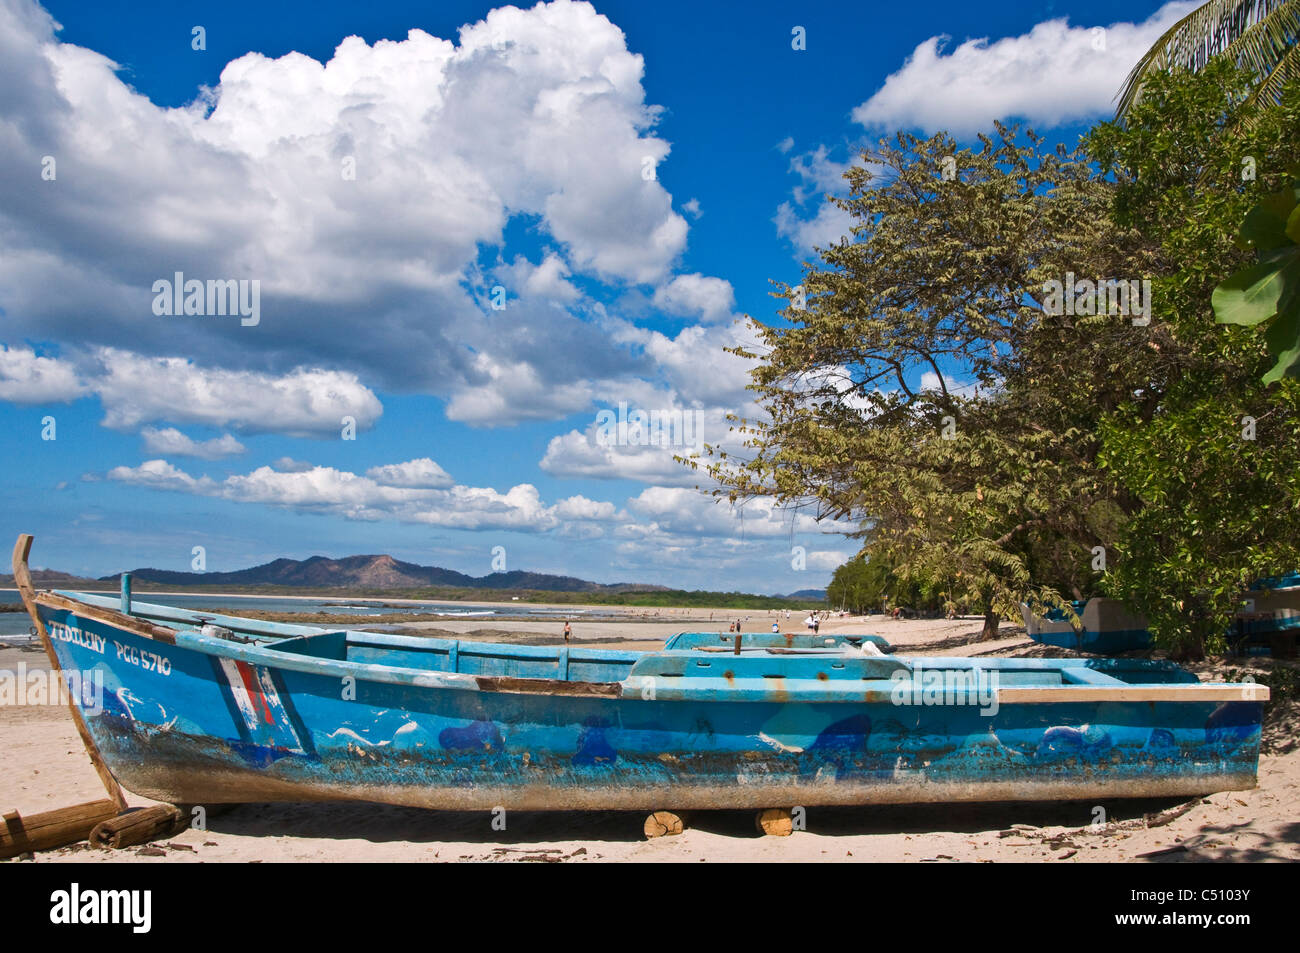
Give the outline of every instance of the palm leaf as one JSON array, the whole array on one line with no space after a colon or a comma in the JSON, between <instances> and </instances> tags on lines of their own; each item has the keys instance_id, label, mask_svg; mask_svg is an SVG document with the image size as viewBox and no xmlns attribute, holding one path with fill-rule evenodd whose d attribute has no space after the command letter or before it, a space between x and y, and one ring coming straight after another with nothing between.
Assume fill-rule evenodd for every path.
<instances>
[{"instance_id":1,"label":"palm leaf","mask_svg":"<svg viewBox=\"0 0 1300 953\"><path fill-rule=\"evenodd\" d=\"M1227 56L1253 73L1259 83L1253 97L1259 101L1271 97L1275 103L1285 82L1300 72L1294 53L1300 34L1300 0L1209 0L1170 27L1140 59L1128 76L1119 94L1116 120L1122 122L1134 104L1141 100L1143 83L1155 72L1173 67L1199 71L1215 56Z\"/></svg>"},{"instance_id":2,"label":"palm leaf","mask_svg":"<svg viewBox=\"0 0 1300 953\"><path fill-rule=\"evenodd\" d=\"M1259 104L1272 103L1280 103L1283 87L1289 82L1300 77L1300 47L1293 46L1280 59L1272 71L1258 87L1252 95L1248 103L1251 108L1247 109L1244 114L1244 125L1248 128L1253 128L1259 120L1258 110L1253 107Z\"/></svg>"}]
</instances>

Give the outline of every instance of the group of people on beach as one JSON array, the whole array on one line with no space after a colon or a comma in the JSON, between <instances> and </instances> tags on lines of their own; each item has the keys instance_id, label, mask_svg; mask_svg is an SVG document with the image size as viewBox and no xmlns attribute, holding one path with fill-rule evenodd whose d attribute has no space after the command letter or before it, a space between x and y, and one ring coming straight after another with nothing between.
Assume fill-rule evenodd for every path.
<instances>
[{"instance_id":1,"label":"group of people on beach","mask_svg":"<svg viewBox=\"0 0 1300 953\"><path fill-rule=\"evenodd\" d=\"M804 623L815 635L819 630L820 624L823 618L830 614L814 611L805 619ZM728 633L741 633L743 629L742 619L737 619L729 624ZM772 621L772 633L780 633L780 628L779 622ZM785 610L785 618L789 620L790 614L789 610ZM749 621L747 616L744 621Z\"/></svg>"}]
</instances>

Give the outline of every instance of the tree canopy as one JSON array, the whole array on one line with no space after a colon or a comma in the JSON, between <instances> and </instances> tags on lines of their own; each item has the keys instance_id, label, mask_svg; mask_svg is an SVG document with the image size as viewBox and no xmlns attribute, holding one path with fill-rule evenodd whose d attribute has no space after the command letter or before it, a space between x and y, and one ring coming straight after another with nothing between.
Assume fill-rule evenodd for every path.
<instances>
[{"instance_id":1,"label":"tree canopy","mask_svg":"<svg viewBox=\"0 0 1300 953\"><path fill-rule=\"evenodd\" d=\"M1214 323L1210 291L1253 253L1235 243L1238 226L1253 201L1281 185L1300 129L1293 95L1276 105L1256 101L1249 72L1219 60L1202 72L1154 73L1123 123L1103 123L1075 148L1051 147L1031 131L998 125L968 150L943 134L924 139L902 133L867 152L846 173L850 194L835 201L853 217L853 232L805 265L800 286L776 286L786 305L774 326L754 323L760 347L735 351L756 361L752 385L767 416L744 427L748 457L715 457L710 470L731 500L762 495L857 523L865 553L901 579L983 611L986 637L1024 600L1038 609L1099 593L1114 594L1147 613L1159 641L1180 654L1197 655L1222 635L1248 578L1300 566L1300 482L1284 471L1297 446L1295 381L1266 392L1260 378L1270 356L1260 335ZM1244 417L1258 422L1246 440Z\"/></svg>"},{"instance_id":2,"label":"tree canopy","mask_svg":"<svg viewBox=\"0 0 1300 953\"><path fill-rule=\"evenodd\" d=\"M1209 0L1182 18L1163 34L1133 68L1118 96L1117 120L1124 122L1133 107L1144 96L1146 83L1158 73L1178 68L1195 71L1205 68L1214 58L1222 58L1246 70L1251 102L1263 104L1280 102L1285 84L1300 78L1300 56L1296 44L1300 37L1300 0ZM1242 117L1249 125L1259 113L1253 111Z\"/></svg>"}]
</instances>

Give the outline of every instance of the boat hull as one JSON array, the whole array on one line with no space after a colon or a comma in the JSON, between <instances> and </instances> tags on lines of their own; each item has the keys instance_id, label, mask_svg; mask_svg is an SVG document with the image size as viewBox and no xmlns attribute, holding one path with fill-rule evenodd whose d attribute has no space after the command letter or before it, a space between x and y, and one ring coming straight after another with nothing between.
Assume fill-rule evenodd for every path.
<instances>
[{"instance_id":1,"label":"boat hull","mask_svg":"<svg viewBox=\"0 0 1300 953\"><path fill-rule=\"evenodd\" d=\"M1073 603L1081 621L1078 630L1058 612L1052 612L1045 618L1035 616L1026 605L1022 605L1026 632L1032 640L1043 644L1100 655L1117 655L1124 652L1151 648L1154 641L1143 617L1130 613L1118 600L1095 598L1085 603ZM1293 584L1287 588L1271 590L1252 590L1246 608L1236 614L1231 629L1227 634L1228 643L1236 651L1244 653L1264 647L1279 657L1294 657L1296 633L1300 633L1300 588ZM1299 578L1293 575L1286 582Z\"/></svg>"},{"instance_id":2,"label":"boat hull","mask_svg":"<svg viewBox=\"0 0 1300 953\"><path fill-rule=\"evenodd\" d=\"M805 690L777 677L755 690L691 687L702 680L682 678L595 684L446 673L385 673L379 665L320 659L245 646L168 644L75 611L42 605L39 611L64 672L102 673L103 704L81 705L86 724L105 762L127 790L172 803L358 800L451 810L709 809L890 803L1188 796L1254 787L1262 706L1255 700L1064 700L1058 703L1002 703L993 714L974 705L899 704L881 691Z\"/></svg>"}]
</instances>

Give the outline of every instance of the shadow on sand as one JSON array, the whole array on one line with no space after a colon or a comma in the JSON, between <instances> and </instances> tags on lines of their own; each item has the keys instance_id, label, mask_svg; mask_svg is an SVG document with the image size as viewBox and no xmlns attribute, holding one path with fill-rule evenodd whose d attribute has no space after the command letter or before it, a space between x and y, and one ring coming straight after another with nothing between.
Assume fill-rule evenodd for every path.
<instances>
[{"instance_id":1,"label":"shadow on sand","mask_svg":"<svg viewBox=\"0 0 1300 953\"><path fill-rule=\"evenodd\" d=\"M493 815L488 812L445 812L362 803L297 804L266 803L238 805L209 814L207 831L244 836L279 836L330 839L363 839L375 843L402 841L435 845L444 842L502 845L545 844L566 841L626 843L644 840L642 825L648 812L507 812L505 830L493 830ZM1015 824L1023 828L1087 828L1095 816L1095 802L1048 802L912 805L884 805L848 808L808 808L805 817L807 831L829 837L900 833L917 834L936 832L972 833L1010 831ZM727 837L758 838L754 810L690 811L688 827ZM1106 822L1133 821L1178 805L1178 799L1141 800L1104 803ZM1208 840L1225 830L1208 827L1201 829ZM1249 856L1268 852L1272 846L1261 843ZM1293 841L1300 833L1300 823L1287 829Z\"/></svg>"}]
</instances>

